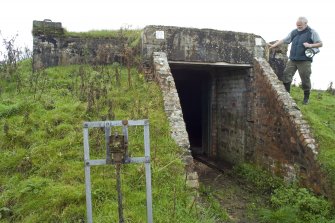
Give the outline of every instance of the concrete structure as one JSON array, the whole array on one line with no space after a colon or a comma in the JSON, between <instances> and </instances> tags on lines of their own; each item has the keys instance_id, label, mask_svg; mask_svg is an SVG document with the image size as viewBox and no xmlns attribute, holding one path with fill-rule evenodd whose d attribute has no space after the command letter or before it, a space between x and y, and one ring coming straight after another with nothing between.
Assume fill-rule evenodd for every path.
<instances>
[{"instance_id":1,"label":"concrete structure","mask_svg":"<svg viewBox=\"0 0 335 223\"><path fill-rule=\"evenodd\" d=\"M267 52L265 41L259 36L252 34L221 31L216 30L158 26L148 26L143 30L142 43L142 53L148 64L154 67L154 77L161 85L166 104L175 106L165 106L168 117L172 114L180 114L179 98L187 132L183 137L190 140L190 148L193 154L201 154L219 162L226 162L234 165L243 162L250 162L255 163L290 182L296 181L320 194L330 193L317 160L318 149L312 136L307 122L303 120L302 115L297 105L285 90L281 82L270 66L269 59L277 73L282 74L287 59L286 54L287 47L278 48L271 52ZM174 94L175 99L167 95L174 90L175 85L179 95ZM170 118L176 122L181 122L181 120ZM173 122L170 126L179 126Z\"/></svg>"},{"instance_id":2,"label":"concrete structure","mask_svg":"<svg viewBox=\"0 0 335 223\"><path fill-rule=\"evenodd\" d=\"M165 111L170 122L172 136L180 146L193 153L204 156L216 161L234 164L245 162L255 163L288 181L297 181L318 193L333 196L329 186L317 160L318 149L307 122L303 120L302 115L297 105L286 91L279 79L287 59L286 55L287 47L282 47L268 53L265 41L259 36L253 34L214 30L159 26L148 26L143 29L142 42L142 57L146 66L151 69L154 79L160 84L163 94ZM61 36L61 26L56 26L50 30L57 29L56 35L34 30L34 64L35 68L57 65L87 62L104 64L113 62L119 58L121 48L114 39L98 39L87 41ZM185 157L188 183L193 187L197 187L197 175L193 171L191 154L187 153ZM53 23L43 23L35 21L38 30ZM85 61L84 50L79 46L85 46L88 53ZM99 50L105 54L95 53Z\"/></svg>"},{"instance_id":3,"label":"concrete structure","mask_svg":"<svg viewBox=\"0 0 335 223\"><path fill-rule=\"evenodd\" d=\"M66 35L66 32L60 22L52 22L48 20L42 21L33 21L33 70L41 69L52 66L89 63L90 64L110 64L114 62L120 62L124 47L123 43L126 41L122 36L100 37L99 38L85 37L81 38L77 36Z\"/></svg>"}]
</instances>

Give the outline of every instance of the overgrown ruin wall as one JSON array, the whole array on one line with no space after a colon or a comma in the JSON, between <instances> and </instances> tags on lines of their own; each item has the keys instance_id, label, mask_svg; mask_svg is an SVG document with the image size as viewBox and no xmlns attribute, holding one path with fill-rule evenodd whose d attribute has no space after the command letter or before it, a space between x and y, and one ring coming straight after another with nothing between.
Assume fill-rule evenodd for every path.
<instances>
[{"instance_id":1,"label":"overgrown ruin wall","mask_svg":"<svg viewBox=\"0 0 335 223\"><path fill-rule=\"evenodd\" d=\"M54 66L76 64L110 64L114 62L122 62L124 46L126 40L123 36L100 37L92 38L94 37L80 37L67 34L62 26L60 22L42 21L33 21L33 70Z\"/></svg>"},{"instance_id":2,"label":"overgrown ruin wall","mask_svg":"<svg viewBox=\"0 0 335 223\"><path fill-rule=\"evenodd\" d=\"M147 66L151 67L155 80L160 84L163 94L165 110L172 129L172 136L180 146L188 150L190 145L184 122L179 98L171 70L173 62L191 63L207 63L195 68L199 71L205 70L209 75L208 103L209 120L208 125L209 133L207 145L209 150L207 155L212 158L233 163L250 162L255 163L284 178L288 181L297 181L318 193L330 195L334 193L329 188L317 160L318 149L307 122L303 118L299 108L286 91L279 79L287 60L286 53L287 47L281 48L271 52L266 52L266 42L259 36L252 34L216 30L158 26L148 26L143 29L142 42L142 57ZM65 36L61 24L55 23L34 21L34 69L58 65L74 64L78 63L107 64L117 61L121 58L122 47L119 40L112 38L89 39ZM192 171L192 158L188 152L185 159L189 169L188 182L197 187L196 175Z\"/></svg>"}]
</instances>

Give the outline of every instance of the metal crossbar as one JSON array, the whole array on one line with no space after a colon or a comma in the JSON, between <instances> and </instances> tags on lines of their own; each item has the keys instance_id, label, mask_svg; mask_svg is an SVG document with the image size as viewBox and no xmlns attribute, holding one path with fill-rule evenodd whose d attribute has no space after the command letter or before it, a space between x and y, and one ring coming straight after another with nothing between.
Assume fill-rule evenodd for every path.
<instances>
[{"instance_id":1,"label":"metal crossbar","mask_svg":"<svg viewBox=\"0 0 335 223\"><path fill-rule=\"evenodd\" d=\"M87 216L87 223L93 223L92 208L91 185L91 177L90 170L91 166L106 165L110 164L118 166L117 170L120 169L120 164L111 159L110 154L110 147L109 149L111 127L122 126L122 131L126 141L128 144L128 126L144 126L144 157L126 157L122 162L122 164L135 163L145 163L146 185L147 216L147 223L153 223L152 208L151 176L150 157L149 127L149 121L145 119L146 120L134 120L112 121L106 121L84 122L83 126L84 144L84 152L85 174ZM104 128L105 132L106 152L106 159L90 160L89 134L89 128L96 128L94 127ZM122 200L119 209L119 221L123 223L122 210ZM118 182L117 188L119 192L121 186L119 180ZM119 199L122 199L120 194L118 192ZM119 177L119 172L117 174Z\"/></svg>"}]
</instances>

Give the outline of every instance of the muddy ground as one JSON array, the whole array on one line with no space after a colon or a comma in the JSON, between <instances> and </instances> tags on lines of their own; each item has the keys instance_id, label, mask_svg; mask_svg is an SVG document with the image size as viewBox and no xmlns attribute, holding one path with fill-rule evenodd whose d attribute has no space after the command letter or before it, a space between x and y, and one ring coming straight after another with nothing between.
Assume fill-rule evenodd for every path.
<instances>
[{"instance_id":1,"label":"muddy ground","mask_svg":"<svg viewBox=\"0 0 335 223\"><path fill-rule=\"evenodd\" d=\"M256 209L260 207L265 207L269 198L266 196L258 193L250 186L241 179L236 178L230 168L225 168L221 171L217 170L219 169L212 168L200 162L195 160L195 168L198 173L199 177L199 182L201 187L205 187L208 192L216 199L221 203L222 209L228 213L230 220L225 222L234 223L258 223ZM206 194L202 194L201 196L206 196Z\"/></svg>"}]
</instances>

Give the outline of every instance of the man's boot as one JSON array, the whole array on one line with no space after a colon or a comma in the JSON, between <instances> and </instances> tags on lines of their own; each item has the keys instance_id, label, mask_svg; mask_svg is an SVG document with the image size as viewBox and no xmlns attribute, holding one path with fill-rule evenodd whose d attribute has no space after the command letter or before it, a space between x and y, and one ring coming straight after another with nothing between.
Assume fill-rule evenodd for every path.
<instances>
[{"instance_id":1,"label":"man's boot","mask_svg":"<svg viewBox=\"0 0 335 223\"><path fill-rule=\"evenodd\" d=\"M290 93L290 90L291 82L287 83L283 83L285 88L288 93Z\"/></svg>"},{"instance_id":2,"label":"man's boot","mask_svg":"<svg viewBox=\"0 0 335 223\"><path fill-rule=\"evenodd\" d=\"M309 102L310 91L308 90L306 91L304 91L304 95L303 104L307 105Z\"/></svg>"}]
</instances>

